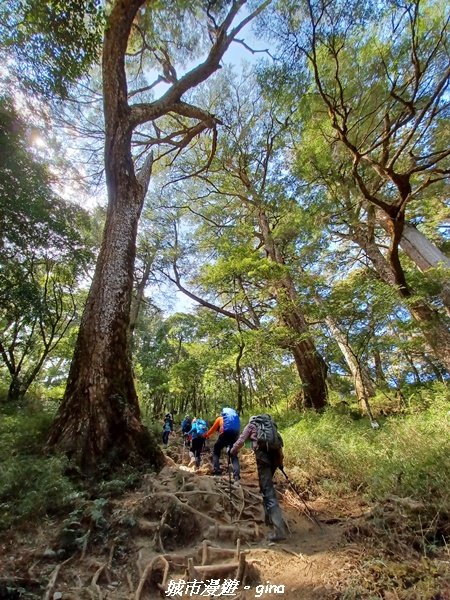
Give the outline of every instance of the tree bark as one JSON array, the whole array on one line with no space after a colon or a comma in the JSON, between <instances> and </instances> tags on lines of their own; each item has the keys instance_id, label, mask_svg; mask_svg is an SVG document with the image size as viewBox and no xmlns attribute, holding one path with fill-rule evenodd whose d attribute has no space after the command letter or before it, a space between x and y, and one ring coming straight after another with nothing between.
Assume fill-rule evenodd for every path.
<instances>
[{"instance_id":1,"label":"tree bark","mask_svg":"<svg viewBox=\"0 0 450 600\"><path fill-rule=\"evenodd\" d=\"M132 298L130 314L130 321L129 328L130 336L132 337L137 323L141 306L144 300L145 289L148 282L155 257L157 252L158 246L145 257L144 267L144 271L140 280L137 285L134 297Z\"/></svg>"},{"instance_id":2,"label":"tree bark","mask_svg":"<svg viewBox=\"0 0 450 600\"><path fill-rule=\"evenodd\" d=\"M407 287L397 285L397 278L390 264L385 258L378 247L375 242L368 241L364 239L356 232L353 238L355 242L359 244L364 251L382 280L389 285L396 286L403 299L408 300L408 308L412 316L419 326L430 350L439 361L447 370L450 374L450 332L448 328L437 311L421 299L415 299Z\"/></svg>"},{"instance_id":3,"label":"tree bark","mask_svg":"<svg viewBox=\"0 0 450 600\"><path fill-rule=\"evenodd\" d=\"M65 452L85 471L94 471L100 461L109 463L149 461L156 468L163 466L163 456L155 441L140 421L140 412L128 349L128 335L138 221L149 181L148 173L143 173L141 184L136 177L131 154L131 129L129 125L124 57L132 21L143 0L120 0L114 5L105 33L103 51L103 82L105 125L105 168L108 193L108 207L102 243L93 280L82 319L63 401L49 436L49 445Z\"/></svg>"},{"instance_id":4,"label":"tree bark","mask_svg":"<svg viewBox=\"0 0 450 600\"><path fill-rule=\"evenodd\" d=\"M21 381L18 375L14 374L11 379L6 400L7 403L15 403L25 394L22 388Z\"/></svg>"},{"instance_id":5,"label":"tree bark","mask_svg":"<svg viewBox=\"0 0 450 600\"><path fill-rule=\"evenodd\" d=\"M405 253L422 272L441 266L450 269L450 259L444 253L413 225L405 221L402 235L400 241L400 246ZM448 315L450 315L450 283L447 281L442 284L441 295L444 306ZM388 232L387 219L387 215L380 210L377 210L377 219L380 225Z\"/></svg>"},{"instance_id":6,"label":"tree bark","mask_svg":"<svg viewBox=\"0 0 450 600\"><path fill-rule=\"evenodd\" d=\"M329 329L336 341L342 353L351 373L353 380L356 394L361 410L367 413L372 421L374 420L370 405L370 400L375 394L375 389L369 372L365 365L358 359L348 342L347 337L341 330L335 321L330 317L326 317L325 321Z\"/></svg>"},{"instance_id":7,"label":"tree bark","mask_svg":"<svg viewBox=\"0 0 450 600\"><path fill-rule=\"evenodd\" d=\"M305 408L313 408L318 411L327 405L327 388L326 381L327 367L324 360L315 347L306 319L300 309L298 295L293 281L290 275L287 273L274 284L274 291L282 320L292 333L292 339L287 341L286 346L293 354L298 373L303 385L303 400ZM280 251L275 242L270 230L269 220L264 210L260 207L258 217L265 249L271 261L284 266L284 261Z\"/></svg>"},{"instance_id":8,"label":"tree bark","mask_svg":"<svg viewBox=\"0 0 450 600\"><path fill-rule=\"evenodd\" d=\"M119 148L109 155L109 167L115 170L115 186L110 187L109 207L101 249L80 328L63 403L52 430L49 442L72 456L83 469L90 470L102 459L131 460L133 456L144 458L157 466L162 465L162 458L155 443L140 422L140 412L132 374L127 342L137 226L143 199L143 192L135 178L123 176L124 167Z\"/></svg>"},{"instance_id":9,"label":"tree bark","mask_svg":"<svg viewBox=\"0 0 450 600\"><path fill-rule=\"evenodd\" d=\"M383 369L380 351L378 349L374 349L373 353L374 363L376 382L378 385L382 385L386 384L386 378Z\"/></svg>"}]
</instances>

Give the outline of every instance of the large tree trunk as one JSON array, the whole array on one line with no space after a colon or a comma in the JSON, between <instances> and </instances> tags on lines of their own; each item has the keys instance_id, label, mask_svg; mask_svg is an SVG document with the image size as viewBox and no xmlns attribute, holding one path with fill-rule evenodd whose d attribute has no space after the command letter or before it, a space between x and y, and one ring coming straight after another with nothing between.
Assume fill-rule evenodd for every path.
<instances>
[{"instance_id":1,"label":"large tree trunk","mask_svg":"<svg viewBox=\"0 0 450 600\"><path fill-rule=\"evenodd\" d=\"M95 273L82 320L69 375L65 396L50 436L50 443L72 456L83 469L90 470L101 460L107 459L130 460L133 456L142 457L157 465L161 464L161 457L147 431L140 422L140 412L133 379L127 343L137 225L142 204L142 191L136 182L127 177L122 180L123 165L118 164L117 156L110 156L112 169L116 166L116 186L110 186L110 200L102 245Z\"/></svg>"},{"instance_id":2,"label":"large tree trunk","mask_svg":"<svg viewBox=\"0 0 450 600\"><path fill-rule=\"evenodd\" d=\"M443 266L450 269L450 259L444 253L413 225L405 221L400 242L400 246L405 253L422 272L439 266ZM442 284L441 295L443 303L448 314L450 315L450 283L447 281ZM377 213L377 219L380 225L388 232L388 216L380 210Z\"/></svg>"},{"instance_id":3,"label":"large tree trunk","mask_svg":"<svg viewBox=\"0 0 450 600\"><path fill-rule=\"evenodd\" d=\"M18 374L13 374L11 378L10 384L8 389L8 393L6 399L6 403L16 403L24 394L22 387L20 378Z\"/></svg>"},{"instance_id":4,"label":"large tree trunk","mask_svg":"<svg viewBox=\"0 0 450 600\"><path fill-rule=\"evenodd\" d=\"M326 381L327 367L324 360L315 347L306 319L301 311L297 292L293 281L288 273L273 284L274 291L282 320L292 333L292 340L287 341L286 346L293 354L297 370L302 383L305 408L323 409L327 402L327 388ZM268 219L264 210L260 208L258 217L265 249L270 259L278 264L284 265L284 261L280 251L271 233Z\"/></svg>"},{"instance_id":5,"label":"large tree trunk","mask_svg":"<svg viewBox=\"0 0 450 600\"><path fill-rule=\"evenodd\" d=\"M152 157L150 153L137 178L130 149L133 129L170 113L197 120L197 124L186 128L183 139L177 142L180 149L190 143L194 137L215 125L215 118L207 112L181 100L186 93L204 81L219 68L223 55L243 27L270 3L265 0L234 27L233 21L246 0L233 1L222 23L215 27L211 46L206 59L179 78L174 77L169 89L157 99L149 102L129 104L125 64L128 41L135 16L146 0L114 0L105 29L102 59L102 70L105 128L105 170L108 193L108 209L102 246L81 324L64 399L50 435L49 444L67 452L85 469L95 469L99 462L110 459L127 460L148 460L157 466L162 464L162 453L141 423L128 349L128 338L132 284L138 221L149 182Z\"/></svg>"},{"instance_id":6,"label":"large tree trunk","mask_svg":"<svg viewBox=\"0 0 450 600\"><path fill-rule=\"evenodd\" d=\"M140 182L136 179L131 153L131 128L128 121L126 80L123 59L132 22L142 0L121 1L115 4L106 29L103 51L103 73L105 128L105 167L108 192L108 207L103 239L93 281L83 315L64 398L50 434L49 444L67 453L85 471L95 470L100 461L112 464L124 461L135 462L147 461L157 467L163 466L163 458L158 446L140 421L140 411L134 384L128 349L128 335L138 221L148 185L149 163Z\"/></svg>"},{"instance_id":7,"label":"large tree trunk","mask_svg":"<svg viewBox=\"0 0 450 600\"><path fill-rule=\"evenodd\" d=\"M415 299L411 294L408 289L403 286L398 286L396 276L391 266L381 252L375 242L368 241L356 233L353 240L360 245L364 250L367 256L374 266L381 279L390 285L397 287L401 296L408 301L408 308L412 316L419 326L430 350L439 361L447 370L450 374L450 331L438 311L433 308L421 299Z\"/></svg>"},{"instance_id":8,"label":"large tree trunk","mask_svg":"<svg viewBox=\"0 0 450 600\"><path fill-rule=\"evenodd\" d=\"M302 382L303 404L305 408L312 408L315 410L320 410L326 406L328 397L326 381L327 369L326 363L316 349L311 339L306 339L299 343L290 345L290 349L293 354L297 371Z\"/></svg>"}]
</instances>

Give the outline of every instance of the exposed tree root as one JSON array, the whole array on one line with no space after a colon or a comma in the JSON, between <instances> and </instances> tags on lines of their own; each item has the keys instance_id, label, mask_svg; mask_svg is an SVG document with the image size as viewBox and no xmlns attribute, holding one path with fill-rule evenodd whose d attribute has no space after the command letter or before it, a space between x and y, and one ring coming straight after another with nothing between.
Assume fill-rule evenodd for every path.
<instances>
[{"instance_id":1,"label":"exposed tree root","mask_svg":"<svg viewBox=\"0 0 450 600\"><path fill-rule=\"evenodd\" d=\"M61 598L65 600L155 600L164 597L175 581L236 579L240 584L232 600L248 600L255 597L254 590L244 592L244 584L257 585L275 577L275 582L285 582L294 586L286 589L286 600L317 597L334 598L357 585L362 597L381 597L388 586L390 591L398 584L398 599L439 598L437 578L443 580L447 562L424 557L419 565L395 560L398 555L412 556L412 545L417 540L424 545L437 529L444 533L445 516L441 510L432 522L422 523L422 505L409 498L389 497L384 506L352 505L345 499L337 515L334 504L317 501L322 516L327 509L334 522L344 521L319 533L290 510L293 537L285 543L267 548L259 545L264 517L261 497L257 491L257 484L251 486L244 466L242 486L230 486L230 479L206 477L207 466L199 474L185 466L182 470L173 463L156 475L145 475L140 487L127 495L108 500L99 520L79 519L75 547L66 548L61 541L59 519L47 521L53 533L46 532L41 543L33 542L33 550L21 556L22 565L17 562L12 545L3 545L4 573L9 569L10 576L0 578L0 598L5 588L22 588L46 600ZM380 522L386 525L383 547L373 561L374 552L367 550L367 538L379 544ZM304 513L301 500L285 488L282 499L299 513ZM322 559L319 547L328 549L336 539L352 541ZM421 586L417 596L410 595L409 581L414 582L418 572ZM72 558L55 564L62 552L74 552ZM408 523L407 536L399 537L401 523ZM329 532L339 536L332 539Z\"/></svg>"},{"instance_id":2,"label":"exposed tree root","mask_svg":"<svg viewBox=\"0 0 450 600\"><path fill-rule=\"evenodd\" d=\"M65 582L59 581L61 569L69 559L56 566L51 573L43 600L53 600L54 591L63 590L69 600L88 598L103 600L107 598L143 600L149 598L166 597L169 581L187 578L200 580L215 579L237 579L242 586L247 572L246 552L241 550L241 543L256 542L261 538L258 523L263 522L261 497L253 490L245 486L230 487L230 480L213 478L177 467L170 461L170 466L166 466L158 475L146 476L140 490L111 507L111 517L107 523L109 543L103 542L102 552L105 561L89 559L89 552L95 551L102 538L95 523L91 523L84 536L79 556L85 569L92 569L89 579L81 578L77 572L71 574L65 573ZM125 527L131 527L129 538L130 553L139 535L140 547L135 566L125 565L120 561ZM238 593L232 596L236 600L246 596Z\"/></svg>"},{"instance_id":3,"label":"exposed tree root","mask_svg":"<svg viewBox=\"0 0 450 600\"><path fill-rule=\"evenodd\" d=\"M62 567L70 561L73 558L71 557L56 566L52 572L50 579L47 586L43 600L51 600L53 593L59 573Z\"/></svg>"},{"instance_id":4,"label":"exposed tree root","mask_svg":"<svg viewBox=\"0 0 450 600\"><path fill-rule=\"evenodd\" d=\"M134 595L134 600L140 600L144 586L146 582L149 578L155 566L158 562L162 562L164 569L163 576L161 584L161 588L165 588L169 571L169 563L165 557L161 556L155 556L152 560L146 567L143 572L141 577L137 588Z\"/></svg>"}]
</instances>

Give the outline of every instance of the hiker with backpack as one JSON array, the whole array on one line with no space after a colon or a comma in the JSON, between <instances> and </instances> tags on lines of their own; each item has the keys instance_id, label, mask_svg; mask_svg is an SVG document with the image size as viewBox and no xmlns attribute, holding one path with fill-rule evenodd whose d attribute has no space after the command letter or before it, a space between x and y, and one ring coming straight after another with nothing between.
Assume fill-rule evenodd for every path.
<instances>
[{"instance_id":1,"label":"hiker with backpack","mask_svg":"<svg viewBox=\"0 0 450 600\"><path fill-rule=\"evenodd\" d=\"M206 440L204 436L207 432L208 428L206 421L197 417L192 420L192 426L188 433L191 439L191 452L195 460L195 465L197 469L200 467L201 459L201 453Z\"/></svg>"},{"instance_id":2,"label":"hiker with backpack","mask_svg":"<svg viewBox=\"0 0 450 600\"><path fill-rule=\"evenodd\" d=\"M192 426L193 421L190 417L189 415L186 415L181 424L181 430L183 435L184 443L185 446L189 446L190 444L189 432Z\"/></svg>"},{"instance_id":3,"label":"hiker with backpack","mask_svg":"<svg viewBox=\"0 0 450 600\"><path fill-rule=\"evenodd\" d=\"M171 414L170 412L165 415L164 420L165 421L167 420L170 424L171 432L173 432L174 426L174 419L172 413Z\"/></svg>"},{"instance_id":4,"label":"hiker with backpack","mask_svg":"<svg viewBox=\"0 0 450 600\"><path fill-rule=\"evenodd\" d=\"M207 440L214 432L219 431L219 436L213 448L213 475L217 476L221 475L220 458L221 453L224 448L233 446L239 436L240 428L240 421L238 413L232 408L228 407L224 407L220 416L217 417L212 426L204 436ZM239 481L240 477L240 467L237 455L234 455L231 459L232 464L234 481Z\"/></svg>"},{"instance_id":5,"label":"hiker with backpack","mask_svg":"<svg viewBox=\"0 0 450 600\"><path fill-rule=\"evenodd\" d=\"M163 445L167 446L170 434L173 432L173 418L171 414L172 413L167 413L164 418L163 425L162 435L162 439Z\"/></svg>"},{"instance_id":6,"label":"hiker with backpack","mask_svg":"<svg viewBox=\"0 0 450 600\"><path fill-rule=\"evenodd\" d=\"M288 531L284 521L281 509L278 503L273 482L273 477L277 468L283 469L283 441L272 418L267 413L256 416L252 416L238 439L229 451L231 458L235 457L247 439L251 439L256 461L260 490L263 496L263 501L265 516L265 523L273 525L274 531L269 534L268 540L274 542L286 539Z\"/></svg>"}]
</instances>

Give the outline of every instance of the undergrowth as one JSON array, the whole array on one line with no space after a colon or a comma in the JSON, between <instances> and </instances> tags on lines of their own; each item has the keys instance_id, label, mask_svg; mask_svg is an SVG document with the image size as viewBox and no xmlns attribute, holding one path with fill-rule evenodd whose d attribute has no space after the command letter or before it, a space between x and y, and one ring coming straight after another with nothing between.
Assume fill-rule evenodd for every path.
<instances>
[{"instance_id":1,"label":"undergrowth","mask_svg":"<svg viewBox=\"0 0 450 600\"><path fill-rule=\"evenodd\" d=\"M60 456L46 456L43 452L46 437L53 415L43 412L35 414L3 414L0 420L0 461L2 465L0 472L0 528L4 529L31 516L38 518L48 513L54 513L70 505L77 494L76 488L65 474L67 460Z\"/></svg>"},{"instance_id":2,"label":"undergrowth","mask_svg":"<svg viewBox=\"0 0 450 600\"><path fill-rule=\"evenodd\" d=\"M42 410L38 412L24 410L20 413L11 410L0 415L0 531L30 519L39 519L47 515L65 515L75 511L80 511L90 519L90 512L95 503L105 501L137 486L140 482L142 473L138 470L125 465L121 470L117 469L112 473L106 471L92 481L82 477L77 468L63 455L45 453L45 443L54 414Z\"/></svg>"},{"instance_id":3,"label":"undergrowth","mask_svg":"<svg viewBox=\"0 0 450 600\"><path fill-rule=\"evenodd\" d=\"M349 414L342 414L331 408L321 414L306 413L296 422L281 429L285 444L285 464L304 472L317 488L326 493L340 493L358 490L364 492L370 499L381 499L390 494L411 497L434 503L447 500L450 487L450 424L448 399L442 395L434 398L434 402L420 412L403 413L384 418L379 429L372 429L367 419L354 420ZM290 420L285 414L285 422Z\"/></svg>"},{"instance_id":4,"label":"undergrowth","mask_svg":"<svg viewBox=\"0 0 450 600\"><path fill-rule=\"evenodd\" d=\"M448 596L441 595L448 582L446 569L450 536L450 419L449 390L443 386L434 386L417 394L414 389L408 396L401 409L387 416L378 417L380 428L372 430L369 419L357 417L353 408L329 407L323 414L283 412L276 417L285 443L285 463L288 474L305 493L304 497L327 496L331 501L356 496L366 499L367 509L360 517L350 519L344 533L349 542L362 542L362 547L369 548L358 569L353 569L342 581L342 598L346 600L389 598L442 600Z\"/></svg>"}]
</instances>

